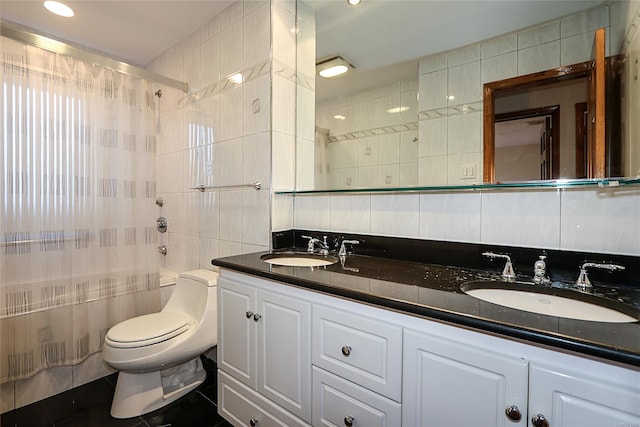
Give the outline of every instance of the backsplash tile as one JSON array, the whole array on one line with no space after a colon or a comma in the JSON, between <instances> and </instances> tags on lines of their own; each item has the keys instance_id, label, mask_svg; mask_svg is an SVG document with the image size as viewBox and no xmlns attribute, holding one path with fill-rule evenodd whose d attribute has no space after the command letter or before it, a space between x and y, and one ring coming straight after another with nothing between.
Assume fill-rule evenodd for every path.
<instances>
[{"instance_id":1,"label":"backsplash tile","mask_svg":"<svg viewBox=\"0 0 640 427\"><path fill-rule=\"evenodd\" d=\"M525 191L521 192L499 191L499 192L482 193L481 230L481 242L488 243L532 247L541 247L553 249L560 247L560 191Z\"/></svg>"},{"instance_id":2,"label":"backsplash tile","mask_svg":"<svg viewBox=\"0 0 640 427\"><path fill-rule=\"evenodd\" d=\"M371 233L371 195L343 195L335 194L331 196L331 231L349 232L356 233Z\"/></svg>"},{"instance_id":3,"label":"backsplash tile","mask_svg":"<svg viewBox=\"0 0 640 427\"><path fill-rule=\"evenodd\" d=\"M420 195L420 238L436 240L446 240L462 242L480 242L481 193L431 193Z\"/></svg>"},{"instance_id":4,"label":"backsplash tile","mask_svg":"<svg viewBox=\"0 0 640 427\"><path fill-rule=\"evenodd\" d=\"M316 230L332 230L331 223L331 203L332 197L329 195L312 195L308 196L295 197L294 212L294 224L296 228Z\"/></svg>"},{"instance_id":5,"label":"backsplash tile","mask_svg":"<svg viewBox=\"0 0 640 427\"><path fill-rule=\"evenodd\" d=\"M640 222L637 217L640 210L640 189L606 189L601 191L587 190L561 190L561 207L562 213L561 226L561 245L564 249L594 252L606 252L620 254L640 255Z\"/></svg>"},{"instance_id":6,"label":"backsplash tile","mask_svg":"<svg viewBox=\"0 0 640 427\"><path fill-rule=\"evenodd\" d=\"M407 195L404 197L398 194L371 194L371 233L375 235L381 235L399 237L409 237L416 236L419 232L419 210L420 198L418 194Z\"/></svg>"}]
</instances>

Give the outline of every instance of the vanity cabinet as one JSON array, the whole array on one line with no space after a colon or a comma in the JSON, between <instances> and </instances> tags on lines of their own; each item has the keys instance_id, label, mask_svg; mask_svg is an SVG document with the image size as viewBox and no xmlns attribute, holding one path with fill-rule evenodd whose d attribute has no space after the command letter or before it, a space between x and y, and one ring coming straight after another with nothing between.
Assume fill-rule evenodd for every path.
<instances>
[{"instance_id":1,"label":"vanity cabinet","mask_svg":"<svg viewBox=\"0 0 640 427\"><path fill-rule=\"evenodd\" d=\"M563 367L536 364L532 362L530 367L529 400L529 419L541 413L551 427L600 427L604 426L625 427L640 426L640 376L630 375L624 378L624 373L619 373L623 378L612 382L615 371L608 375L596 366L577 372L570 370L571 366Z\"/></svg>"},{"instance_id":2,"label":"vanity cabinet","mask_svg":"<svg viewBox=\"0 0 640 427\"><path fill-rule=\"evenodd\" d=\"M528 363L521 358L498 354L486 349L478 348L446 339L409 330L405 332L404 353L404 399L403 426L443 427L454 426L465 427L469 426L486 427L515 426L527 427L527 397ZM509 412L511 419L505 413L506 408L511 408Z\"/></svg>"},{"instance_id":3,"label":"vanity cabinet","mask_svg":"<svg viewBox=\"0 0 640 427\"><path fill-rule=\"evenodd\" d=\"M640 369L622 366L428 319L396 312L224 269L218 280L218 412L235 426L398 427L605 427L640 426Z\"/></svg>"},{"instance_id":4,"label":"vanity cabinet","mask_svg":"<svg viewBox=\"0 0 640 427\"><path fill-rule=\"evenodd\" d=\"M248 276L228 273L218 278L218 300L219 304L218 323L218 368L224 375L219 387L221 411L232 411L231 407L225 406L225 398L232 398L233 393L226 389L234 389L236 394L242 395L243 387L234 387L234 383L242 384L255 395L265 399L308 423L311 418L311 303L299 295L273 291L274 286L289 290L276 284ZM260 416L245 412L233 415L249 426L251 420L261 420ZM262 406L259 399L254 406Z\"/></svg>"},{"instance_id":5,"label":"vanity cabinet","mask_svg":"<svg viewBox=\"0 0 640 427\"><path fill-rule=\"evenodd\" d=\"M472 425L478 427L509 426L552 427L573 427L640 426L640 372L583 358L476 333L471 333L473 343L469 343L469 332L447 327L449 333L435 335L421 332L435 326L426 320L421 331L406 329L404 337L403 406L402 425L408 427L466 427Z\"/></svg>"}]
</instances>

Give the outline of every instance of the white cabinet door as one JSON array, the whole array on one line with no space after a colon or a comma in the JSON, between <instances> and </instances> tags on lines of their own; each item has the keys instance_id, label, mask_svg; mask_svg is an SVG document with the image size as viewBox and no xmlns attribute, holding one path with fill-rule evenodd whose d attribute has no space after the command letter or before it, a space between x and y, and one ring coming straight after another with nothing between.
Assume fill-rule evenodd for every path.
<instances>
[{"instance_id":1,"label":"white cabinet door","mask_svg":"<svg viewBox=\"0 0 640 427\"><path fill-rule=\"evenodd\" d=\"M405 330L404 341L403 402L402 425L406 427L485 427L516 426L525 427L527 423L527 390L528 362L516 357L508 357L486 350L417 332ZM509 407L516 407L511 411L513 420L507 417L506 411Z\"/></svg>"},{"instance_id":2,"label":"white cabinet door","mask_svg":"<svg viewBox=\"0 0 640 427\"><path fill-rule=\"evenodd\" d=\"M297 298L292 298L281 294L259 290L257 313L260 317L258 323L258 343L259 379L258 392L304 420L311 420L311 303Z\"/></svg>"},{"instance_id":3,"label":"white cabinet door","mask_svg":"<svg viewBox=\"0 0 640 427\"><path fill-rule=\"evenodd\" d=\"M256 342L257 330L254 319L257 290L253 287L230 281L220 277L218 281L218 302L219 306L218 323L218 367L244 384L252 388L257 387L257 375Z\"/></svg>"},{"instance_id":4,"label":"white cabinet door","mask_svg":"<svg viewBox=\"0 0 640 427\"><path fill-rule=\"evenodd\" d=\"M539 414L544 416L550 427L623 427L640 426L640 382L636 376L636 386L622 385L618 381L614 384L608 382L608 378L599 373L596 366L594 370L578 375L567 371L531 365L530 374L529 420Z\"/></svg>"}]
</instances>

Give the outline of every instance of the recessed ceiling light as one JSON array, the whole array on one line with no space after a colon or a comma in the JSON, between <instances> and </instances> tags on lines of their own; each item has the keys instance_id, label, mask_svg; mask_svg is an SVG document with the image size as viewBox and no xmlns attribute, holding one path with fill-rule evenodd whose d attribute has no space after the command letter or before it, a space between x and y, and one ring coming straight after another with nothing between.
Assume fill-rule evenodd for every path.
<instances>
[{"instance_id":1,"label":"recessed ceiling light","mask_svg":"<svg viewBox=\"0 0 640 427\"><path fill-rule=\"evenodd\" d=\"M339 120L344 120L347 118L344 115L338 114L334 116L334 119Z\"/></svg>"},{"instance_id":2,"label":"recessed ceiling light","mask_svg":"<svg viewBox=\"0 0 640 427\"><path fill-rule=\"evenodd\" d=\"M317 73L322 77L327 78L335 77L344 74L348 72L355 67L343 58L339 56L335 56L329 58L325 60L322 60L316 64Z\"/></svg>"},{"instance_id":3,"label":"recessed ceiling light","mask_svg":"<svg viewBox=\"0 0 640 427\"><path fill-rule=\"evenodd\" d=\"M410 107L406 106L398 106L400 107L396 107L388 109L387 112L388 113L392 114L404 112L410 110Z\"/></svg>"},{"instance_id":4,"label":"recessed ceiling light","mask_svg":"<svg viewBox=\"0 0 640 427\"><path fill-rule=\"evenodd\" d=\"M72 9L68 6L62 3L56 1L50 0L44 1L44 7L51 12L57 15L64 17L73 17L74 13Z\"/></svg>"},{"instance_id":5,"label":"recessed ceiling light","mask_svg":"<svg viewBox=\"0 0 640 427\"><path fill-rule=\"evenodd\" d=\"M352 6L355 6L360 4L361 2L361 0L347 0L347 3Z\"/></svg>"},{"instance_id":6,"label":"recessed ceiling light","mask_svg":"<svg viewBox=\"0 0 640 427\"><path fill-rule=\"evenodd\" d=\"M228 77L228 80L234 84L238 84L236 85L242 84L244 79L242 74L241 73L237 73Z\"/></svg>"}]
</instances>

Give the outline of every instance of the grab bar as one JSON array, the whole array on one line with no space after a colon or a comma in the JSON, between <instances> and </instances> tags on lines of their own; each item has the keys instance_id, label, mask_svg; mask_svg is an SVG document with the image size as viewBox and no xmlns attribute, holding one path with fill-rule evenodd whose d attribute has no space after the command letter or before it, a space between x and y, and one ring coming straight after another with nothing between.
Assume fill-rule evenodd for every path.
<instances>
[{"instance_id":1,"label":"grab bar","mask_svg":"<svg viewBox=\"0 0 640 427\"><path fill-rule=\"evenodd\" d=\"M206 186L202 185L194 187L190 187L191 190L198 190L203 193L206 189L213 189L236 188L252 187L256 190L260 190L262 187L261 181L256 181L255 183L249 184L228 185L214 186Z\"/></svg>"}]
</instances>

